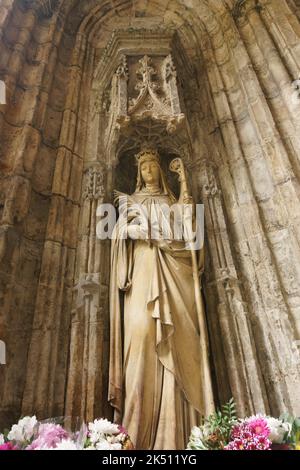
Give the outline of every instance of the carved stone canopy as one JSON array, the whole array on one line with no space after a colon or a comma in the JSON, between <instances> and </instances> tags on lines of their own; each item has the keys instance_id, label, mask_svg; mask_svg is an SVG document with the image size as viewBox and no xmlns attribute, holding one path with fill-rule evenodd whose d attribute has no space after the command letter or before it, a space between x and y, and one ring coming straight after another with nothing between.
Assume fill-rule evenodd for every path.
<instances>
[{"instance_id":1,"label":"carved stone canopy","mask_svg":"<svg viewBox=\"0 0 300 470\"><path fill-rule=\"evenodd\" d=\"M146 126L146 132L151 138L152 130L162 133L166 131L170 134L174 133L181 127L185 120L185 116L181 109L177 80L177 74L173 54L176 49L177 36L171 30L165 31L160 28L153 30L137 29L115 31L101 58L94 76L94 89L99 102L105 103L100 109L105 109L110 115L109 135L113 134L113 127L123 134L129 135L140 128L143 134Z\"/></svg>"},{"instance_id":2,"label":"carved stone canopy","mask_svg":"<svg viewBox=\"0 0 300 470\"><path fill-rule=\"evenodd\" d=\"M170 53L165 57L160 57L152 58L146 54L141 59L133 58L129 58L131 66L127 67L127 58L123 56L122 61L116 72L117 79L115 83L117 90L117 101L111 112L117 112L117 122L121 127L128 126L130 123L135 126L148 120L159 123L162 129L166 128L169 133L175 132L180 124L184 121L184 115L181 111L176 81L176 70Z\"/></svg>"},{"instance_id":3,"label":"carved stone canopy","mask_svg":"<svg viewBox=\"0 0 300 470\"><path fill-rule=\"evenodd\" d=\"M192 65L185 53L177 33L170 29L166 30L159 27L154 29L134 28L114 31L110 40L100 58L94 74L93 85L93 103L94 119L100 123L103 138L102 151L106 156L110 166L116 166L124 152L139 150L143 142L153 145L169 154L177 155L178 149L189 146L191 134L185 113L186 107L184 83L190 86L194 72Z\"/></svg>"}]
</instances>

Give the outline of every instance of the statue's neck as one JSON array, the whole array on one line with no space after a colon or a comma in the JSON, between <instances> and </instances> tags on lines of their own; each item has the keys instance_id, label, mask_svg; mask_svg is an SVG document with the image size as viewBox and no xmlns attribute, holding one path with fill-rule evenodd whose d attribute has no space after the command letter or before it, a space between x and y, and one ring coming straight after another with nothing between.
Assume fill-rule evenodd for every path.
<instances>
[{"instance_id":1,"label":"statue's neck","mask_svg":"<svg viewBox=\"0 0 300 470\"><path fill-rule=\"evenodd\" d=\"M151 193L156 193L160 192L160 188L159 184L153 183L155 184L149 184L149 183L145 185L145 188L146 192Z\"/></svg>"}]
</instances>

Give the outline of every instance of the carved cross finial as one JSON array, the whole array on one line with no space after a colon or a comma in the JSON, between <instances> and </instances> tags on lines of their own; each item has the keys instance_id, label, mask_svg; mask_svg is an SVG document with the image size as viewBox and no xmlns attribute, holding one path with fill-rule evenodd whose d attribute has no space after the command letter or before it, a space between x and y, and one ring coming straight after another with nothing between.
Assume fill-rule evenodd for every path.
<instances>
[{"instance_id":1,"label":"carved cross finial","mask_svg":"<svg viewBox=\"0 0 300 470\"><path fill-rule=\"evenodd\" d=\"M141 59L140 58L139 62L141 65L137 72L137 75L140 79L140 81L136 84L135 89L140 90L148 87L152 89L153 90L157 90L158 88L158 84L153 81L152 77L154 77L158 74L152 66L152 61L150 57L146 55Z\"/></svg>"}]
</instances>

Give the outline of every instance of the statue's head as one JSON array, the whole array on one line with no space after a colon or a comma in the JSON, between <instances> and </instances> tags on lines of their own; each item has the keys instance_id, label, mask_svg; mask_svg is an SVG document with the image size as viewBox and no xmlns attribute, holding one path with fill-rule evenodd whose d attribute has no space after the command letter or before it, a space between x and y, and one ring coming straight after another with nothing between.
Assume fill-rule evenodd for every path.
<instances>
[{"instance_id":1,"label":"statue's head","mask_svg":"<svg viewBox=\"0 0 300 470\"><path fill-rule=\"evenodd\" d=\"M158 152L154 149L150 148L146 148L140 152L136 156L138 167L138 178L142 179L141 183L146 184L160 184L161 174L160 162L160 158Z\"/></svg>"},{"instance_id":2,"label":"statue's head","mask_svg":"<svg viewBox=\"0 0 300 470\"><path fill-rule=\"evenodd\" d=\"M136 190L137 192L141 191L143 187L147 184L159 185L162 194L168 195L172 201L176 201L175 197L170 189L160 163L160 157L158 151L154 148L145 146L136 156L138 166L137 183Z\"/></svg>"}]
</instances>

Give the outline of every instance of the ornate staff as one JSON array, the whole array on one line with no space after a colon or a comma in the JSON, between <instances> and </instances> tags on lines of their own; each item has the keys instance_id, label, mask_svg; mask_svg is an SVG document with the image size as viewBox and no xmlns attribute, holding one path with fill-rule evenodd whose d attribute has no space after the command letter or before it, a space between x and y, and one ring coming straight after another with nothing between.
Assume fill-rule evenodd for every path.
<instances>
[{"instance_id":1,"label":"ornate staff","mask_svg":"<svg viewBox=\"0 0 300 470\"><path fill-rule=\"evenodd\" d=\"M201 290L198 267L196 252L193 246L190 246L191 250L192 264L196 306L200 332L200 344L202 356L202 370L204 385L204 403L206 416L214 412L213 390L210 370L208 348L208 335L206 323L202 306ZM191 200L191 196L188 187L184 165L181 158L174 158L170 164L170 170L178 174L181 188L179 201L183 202L187 199ZM188 229L188 233L192 234L192 218L191 220L191 225Z\"/></svg>"}]
</instances>

